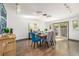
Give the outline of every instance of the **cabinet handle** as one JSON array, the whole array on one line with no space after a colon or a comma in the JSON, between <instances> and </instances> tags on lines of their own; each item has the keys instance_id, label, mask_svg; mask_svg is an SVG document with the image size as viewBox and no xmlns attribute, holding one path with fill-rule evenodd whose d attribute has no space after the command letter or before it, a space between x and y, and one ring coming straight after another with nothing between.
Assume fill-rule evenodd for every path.
<instances>
[{"instance_id":1,"label":"cabinet handle","mask_svg":"<svg viewBox=\"0 0 79 59\"><path fill-rule=\"evenodd\" d=\"M7 43L9 44L15 42L13 41L9 42Z\"/></svg>"}]
</instances>

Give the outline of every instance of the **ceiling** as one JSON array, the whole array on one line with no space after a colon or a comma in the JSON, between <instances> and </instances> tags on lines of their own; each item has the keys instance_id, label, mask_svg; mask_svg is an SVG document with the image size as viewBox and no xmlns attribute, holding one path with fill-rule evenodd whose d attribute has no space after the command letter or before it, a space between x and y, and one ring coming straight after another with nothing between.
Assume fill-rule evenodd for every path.
<instances>
[{"instance_id":1,"label":"ceiling","mask_svg":"<svg viewBox=\"0 0 79 59\"><path fill-rule=\"evenodd\" d=\"M74 3L66 4L66 5L63 3L24 3L26 4L22 3L24 4L18 4L19 11L18 12L19 15L31 15L36 16L39 18L36 20L47 21L52 21L62 19L75 15L79 13L79 4L78 3ZM15 7L16 9L16 4L8 4L7 3L8 7L12 8L13 11ZM50 17L46 17L42 15L45 14L52 16ZM39 11L40 11L40 13L36 13Z\"/></svg>"}]
</instances>

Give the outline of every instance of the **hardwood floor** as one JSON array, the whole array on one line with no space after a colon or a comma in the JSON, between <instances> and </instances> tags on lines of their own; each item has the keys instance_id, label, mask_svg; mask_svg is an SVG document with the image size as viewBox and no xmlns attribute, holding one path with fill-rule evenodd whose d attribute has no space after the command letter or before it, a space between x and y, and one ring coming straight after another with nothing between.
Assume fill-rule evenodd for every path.
<instances>
[{"instance_id":1,"label":"hardwood floor","mask_svg":"<svg viewBox=\"0 0 79 59\"><path fill-rule=\"evenodd\" d=\"M69 39L69 41L67 40L57 41L56 46L53 46L49 47L49 48L43 45L44 46L35 48L31 47L31 40L25 40L21 41L18 41L17 44L17 50L16 48L17 52L16 50L17 54L15 55L20 56L78 56L79 54L79 42L70 41Z\"/></svg>"}]
</instances>

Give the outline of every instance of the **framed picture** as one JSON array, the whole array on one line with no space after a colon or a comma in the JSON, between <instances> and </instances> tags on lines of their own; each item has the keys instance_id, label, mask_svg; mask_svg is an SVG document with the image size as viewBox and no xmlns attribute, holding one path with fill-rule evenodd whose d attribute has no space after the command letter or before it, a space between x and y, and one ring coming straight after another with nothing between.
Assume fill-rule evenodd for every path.
<instances>
[{"instance_id":1,"label":"framed picture","mask_svg":"<svg viewBox=\"0 0 79 59\"><path fill-rule=\"evenodd\" d=\"M3 4L1 2L0 4L0 8L1 6L0 11L0 34L3 34L3 29L7 27L7 13Z\"/></svg>"},{"instance_id":2,"label":"framed picture","mask_svg":"<svg viewBox=\"0 0 79 59\"><path fill-rule=\"evenodd\" d=\"M1 5L2 7L0 13L1 11L1 17L5 18L6 21L7 17L7 13L3 4Z\"/></svg>"},{"instance_id":3,"label":"framed picture","mask_svg":"<svg viewBox=\"0 0 79 59\"><path fill-rule=\"evenodd\" d=\"M75 30L79 30L79 20L73 20L72 23L74 31Z\"/></svg>"}]
</instances>

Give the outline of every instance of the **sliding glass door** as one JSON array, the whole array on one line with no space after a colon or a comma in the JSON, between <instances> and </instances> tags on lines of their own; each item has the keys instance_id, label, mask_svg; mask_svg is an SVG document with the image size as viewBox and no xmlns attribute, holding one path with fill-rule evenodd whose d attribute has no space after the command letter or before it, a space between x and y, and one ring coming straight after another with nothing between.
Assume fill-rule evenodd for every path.
<instances>
[{"instance_id":1,"label":"sliding glass door","mask_svg":"<svg viewBox=\"0 0 79 59\"><path fill-rule=\"evenodd\" d=\"M69 24L68 26L69 23L67 21L65 22L53 23L53 26L55 30L56 36L57 37L61 38L68 39L69 33Z\"/></svg>"}]
</instances>

